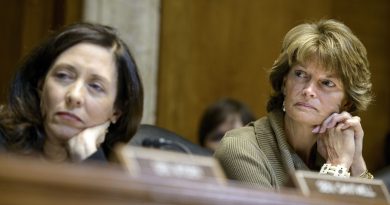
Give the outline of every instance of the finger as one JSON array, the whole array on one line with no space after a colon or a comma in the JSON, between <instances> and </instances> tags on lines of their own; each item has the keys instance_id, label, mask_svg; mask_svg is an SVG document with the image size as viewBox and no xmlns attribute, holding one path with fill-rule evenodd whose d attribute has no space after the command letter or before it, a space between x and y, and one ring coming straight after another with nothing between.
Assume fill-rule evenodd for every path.
<instances>
[{"instance_id":1,"label":"finger","mask_svg":"<svg viewBox=\"0 0 390 205\"><path fill-rule=\"evenodd\" d=\"M105 123L92 127L90 127L85 129L76 136L74 137L79 139L85 142L83 143L88 146L92 146L100 145L102 141L103 142L105 138L105 134L107 129L109 125L109 122L105 122Z\"/></svg>"},{"instance_id":2,"label":"finger","mask_svg":"<svg viewBox=\"0 0 390 205\"><path fill-rule=\"evenodd\" d=\"M332 119L326 123L324 129L332 128L336 126L339 123L351 118L351 115L347 112L344 112L340 113L332 114Z\"/></svg>"},{"instance_id":3,"label":"finger","mask_svg":"<svg viewBox=\"0 0 390 205\"><path fill-rule=\"evenodd\" d=\"M326 131L327 127L327 125L333 121L333 117L339 113L334 113L332 114L325 119L321 125L321 127L319 131L319 133L324 133Z\"/></svg>"},{"instance_id":4,"label":"finger","mask_svg":"<svg viewBox=\"0 0 390 205\"><path fill-rule=\"evenodd\" d=\"M347 140L353 140L354 142L354 130L351 128L347 129L343 129L343 128L345 125L345 123L344 122L337 124L337 126L335 127L335 131L339 133L338 134L339 136L343 136L343 138L346 137L351 137L351 139L347 138L344 139Z\"/></svg>"},{"instance_id":5,"label":"finger","mask_svg":"<svg viewBox=\"0 0 390 205\"><path fill-rule=\"evenodd\" d=\"M339 123L338 123L335 128L335 129L337 132L341 132L343 127L345 126L345 123L341 123L343 122Z\"/></svg>"},{"instance_id":6,"label":"finger","mask_svg":"<svg viewBox=\"0 0 390 205\"><path fill-rule=\"evenodd\" d=\"M102 124L103 125L98 126L96 136L97 136L96 141L95 140L97 146L98 146L104 141L106 133L107 133L107 130L110 124L110 122L106 122Z\"/></svg>"},{"instance_id":7,"label":"finger","mask_svg":"<svg viewBox=\"0 0 390 205\"><path fill-rule=\"evenodd\" d=\"M352 126L348 123L342 123L343 125L341 128L341 130L344 130L349 128Z\"/></svg>"},{"instance_id":8,"label":"finger","mask_svg":"<svg viewBox=\"0 0 390 205\"><path fill-rule=\"evenodd\" d=\"M355 133L355 137L359 138L364 136L364 132L362 127L361 125L361 121L360 117L356 116L355 116L350 119L346 120L345 123L347 125L353 129Z\"/></svg>"},{"instance_id":9,"label":"finger","mask_svg":"<svg viewBox=\"0 0 390 205\"><path fill-rule=\"evenodd\" d=\"M351 118L346 120L345 123L350 124L352 126L361 126L361 121L360 117L356 116L352 117Z\"/></svg>"},{"instance_id":10,"label":"finger","mask_svg":"<svg viewBox=\"0 0 390 205\"><path fill-rule=\"evenodd\" d=\"M89 134L98 135L105 133L110 124L109 122L105 122L105 123L92 127L88 128L87 129L89 133Z\"/></svg>"},{"instance_id":11,"label":"finger","mask_svg":"<svg viewBox=\"0 0 390 205\"><path fill-rule=\"evenodd\" d=\"M323 146L327 146L329 143L329 133L327 134L322 134L320 133L317 138L317 142L320 142Z\"/></svg>"},{"instance_id":12,"label":"finger","mask_svg":"<svg viewBox=\"0 0 390 205\"><path fill-rule=\"evenodd\" d=\"M318 125L314 127L312 131L312 133L319 133L321 127L322 126Z\"/></svg>"},{"instance_id":13,"label":"finger","mask_svg":"<svg viewBox=\"0 0 390 205\"><path fill-rule=\"evenodd\" d=\"M95 128L99 131L104 131L109 127L110 123L109 121L106 122L100 125L95 126L94 128Z\"/></svg>"}]
</instances>

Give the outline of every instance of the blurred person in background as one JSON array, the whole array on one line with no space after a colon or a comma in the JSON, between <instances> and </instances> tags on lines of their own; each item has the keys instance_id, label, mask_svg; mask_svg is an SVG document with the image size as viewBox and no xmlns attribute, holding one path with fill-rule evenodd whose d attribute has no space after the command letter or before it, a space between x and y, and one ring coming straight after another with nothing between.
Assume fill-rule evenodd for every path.
<instances>
[{"instance_id":1,"label":"blurred person in background","mask_svg":"<svg viewBox=\"0 0 390 205\"><path fill-rule=\"evenodd\" d=\"M223 98L214 103L206 108L199 124L198 135L199 144L204 147L214 152L218 146L220 141L227 131L244 126L250 122L255 120L254 116L248 107L243 103L239 101L229 98Z\"/></svg>"}]
</instances>

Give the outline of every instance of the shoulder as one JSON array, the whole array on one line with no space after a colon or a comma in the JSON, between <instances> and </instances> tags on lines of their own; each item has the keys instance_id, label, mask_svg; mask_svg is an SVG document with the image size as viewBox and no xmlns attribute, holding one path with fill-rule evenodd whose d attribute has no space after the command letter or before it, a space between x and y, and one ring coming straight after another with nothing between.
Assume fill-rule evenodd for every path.
<instances>
[{"instance_id":1,"label":"shoulder","mask_svg":"<svg viewBox=\"0 0 390 205\"><path fill-rule=\"evenodd\" d=\"M215 153L215 156L220 159L222 158L246 155L255 155L260 156L259 153L261 151L256 138L256 133L254 124L258 121L248 124L247 126L232 130L227 132L224 137L223 137L217 150Z\"/></svg>"},{"instance_id":2,"label":"shoulder","mask_svg":"<svg viewBox=\"0 0 390 205\"><path fill-rule=\"evenodd\" d=\"M252 144L256 142L254 127L250 125L243 127L229 131L228 131L222 139L221 141L221 145L224 146L229 146L231 145L235 147Z\"/></svg>"},{"instance_id":3,"label":"shoulder","mask_svg":"<svg viewBox=\"0 0 390 205\"><path fill-rule=\"evenodd\" d=\"M264 133L272 132L269 120L270 119L266 116L255 121L250 123L247 125L243 127L228 131L223 138L221 142L221 143L226 142L249 143L253 143L257 144L257 139L259 132Z\"/></svg>"},{"instance_id":4,"label":"shoulder","mask_svg":"<svg viewBox=\"0 0 390 205\"><path fill-rule=\"evenodd\" d=\"M252 123L246 126L231 130L227 132L226 133L223 139L240 138L240 139L245 138L248 140L252 139L252 138L255 134L253 124L252 126Z\"/></svg>"},{"instance_id":5,"label":"shoulder","mask_svg":"<svg viewBox=\"0 0 390 205\"><path fill-rule=\"evenodd\" d=\"M272 172L272 167L258 142L254 124L258 121L254 122L245 127L233 130L226 133L214 155L221 165L224 170L227 177L233 179L265 187L272 187L275 181Z\"/></svg>"},{"instance_id":6,"label":"shoulder","mask_svg":"<svg viewBox=\"0 0 390 205\"><path fill-rule=\"evenodd\" d=\"M270 120L270 117L263 117L254 122L251 123L245 127L233 130L226 133L214 155L221 163L230 163L230 161L240 160L247 161L252 161L253 165L256 161L256 164L271 165L269 160L274 161L279 157L279 153L278 144L275 131L278 132L272 125L272 120Z\"/></svg>"}]
</instances>

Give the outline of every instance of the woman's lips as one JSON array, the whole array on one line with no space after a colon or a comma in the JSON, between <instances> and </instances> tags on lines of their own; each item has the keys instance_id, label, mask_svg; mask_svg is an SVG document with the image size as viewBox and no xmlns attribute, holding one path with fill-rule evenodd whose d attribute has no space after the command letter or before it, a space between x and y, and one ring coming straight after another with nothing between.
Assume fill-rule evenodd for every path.
<instances>
[{"instance_id":1,"label":"woman's lips","mask_svg":"<svg viewBox=\"0 0 390 205\"><path fill-rule=\"evenodd\" d=\"M299 102L295 104L297 106L306 108L310 109L317 110L315 107L307 103Z\"/></svg>"},{"instance_id":2,"label":"woman's lips","mask_svg":"<svg viewBox=\"0 0 390 205\"><path fill-rule=\"evenodd\" d=\"M58 112L57 115L58 115L62 118L66 119L67 120L82 122L82 120L76 115L72 113L68 112Z\"/></svg>"}]
</instances>

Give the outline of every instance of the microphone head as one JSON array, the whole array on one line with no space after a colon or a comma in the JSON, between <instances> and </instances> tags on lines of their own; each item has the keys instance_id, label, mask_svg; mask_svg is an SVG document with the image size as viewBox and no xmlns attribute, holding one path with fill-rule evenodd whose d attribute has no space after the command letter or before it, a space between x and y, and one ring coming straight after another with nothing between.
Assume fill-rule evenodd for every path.
<instances>
[{"instance_id":1,"label":"microphone head","mask_svg":"<svg viewBox=\"0 0 390 205\"><path fill-rule=\"evenodd\" d=\"M170 149L175 148L172 150L176 150L179 149L179 150L188 154L192 154L190 149L189 149L184 145L178 142L171 141L161 137L157 138L146 138L142 140L142 146L145 147L162 148L166 148L170 147Z\"/></svg>"},{"instance_id":2,"label":"microphone head","mask_svg":"<svg viewBox=\"0 0 390 205\"><path fill-rule=\"evenodd\" d=\"M149 138L146 138L142 140L142 146L145 147L154 147L155 145L155 144L154 140Z\"/></svg>"},{"instance_id":3,"label":"microphone head","mask_svg":"<svg viewBox=\"0 0 390 205\"><path fill-rule=\"evenodd\" d=\"M161 138L156 138L152 139L150 138L146 138L142 140L142 146L145 147L149 147L160 148L161 146L168 145L172 143L170 140L166 140L166 139L159 137Z\"/></svg>"}]
</instances>

